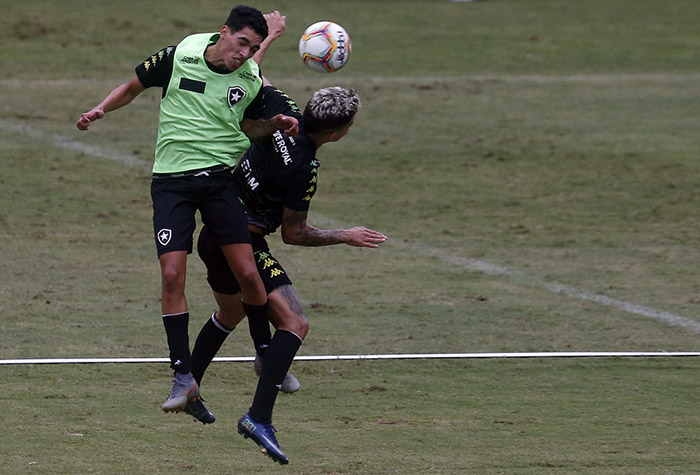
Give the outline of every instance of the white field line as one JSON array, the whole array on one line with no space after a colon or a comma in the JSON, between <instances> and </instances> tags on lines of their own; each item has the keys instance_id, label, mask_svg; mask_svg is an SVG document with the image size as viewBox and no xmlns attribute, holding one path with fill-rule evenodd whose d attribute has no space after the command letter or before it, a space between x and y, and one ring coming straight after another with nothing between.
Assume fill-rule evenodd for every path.
<instances>
[{"instance_id":1,"label":"white field line","mask_svg":"<svg viewBox=\"0 0 700 475\"><path fill-rule=\"evenodd\" d=\"M484 353L402 354L332 355L301 355L295 357L294 361L329 361L352 360L387 360L410 359L482 359L547 358L618 357L700 357L700 352L600 352L536 352L514 353ZM35 358L33 359L12 359L0 360L0 365L39 364L95 364L118 363L170 363L169 358L47 358L41 359ZM255 357L214 357L213 362L253 362Z\"/></svg>"},{"instance_id":2,"label":"white field line","mask_svg":"<svg viewBox=\"0 0 700 475\"><path fill-rule=\"evenodd\" d=\"M462 256L456 256L451 253L424 243L416 242L405 243L400 241L393 241L394 245L420 255L437 258L443 261L456 266L490 275L498 275L523 280L552 292L584 300L592 301L600 304L637 315L659 320L673 326L681 327L700 334L700 322L686 317L612 298L605 295L571 287L567 285L555 282L547 282L535 276L487 262ZM150 164L144 161L128 155L117 153L81 143L59 135L45 133L31 128L27 126L0 119L0 129L15 132L33 137L53 144L57 146L111 160L142 169L150 169ZM314 214L314 220L332 227L347 227L345 224L334 219Z\"/></svg>"},{"instance_id":3,"label":"white field line","mask_svg":"<svg viewBox=\"0 0 700 475\"><path fill-rule=\"evenodd\" d=\"M490 275L504 276L516 279L558 294L598 303L603 305L634 314L663 321L668 324L690 330L696 333L700 333L700 321L695 320L668 312L655 309L612 298L602 294L576 288L556 282L548 282L534 275L500 266L487 262L466 257L456 256L444 250L438 249L421 242L399 242L395 245L417 254L429 257L437 258L450 264Z\"/></svg>"},{"instance_id":4,"label":"white field line","mask_svg":"<svg viewBox=\"0 0 700 475\"><path fill-rule=\"evenodd\" d=\"M91 146L64 136L53 134L43 132L17 122L0 119L0 129L5 131L14 132L20 135L25 135L52 145L104 159L115 161L136 168L147 170L152 170L152 164L148 162L132 156L103 149L99 147Z\"/></svg>"}]
</instances>

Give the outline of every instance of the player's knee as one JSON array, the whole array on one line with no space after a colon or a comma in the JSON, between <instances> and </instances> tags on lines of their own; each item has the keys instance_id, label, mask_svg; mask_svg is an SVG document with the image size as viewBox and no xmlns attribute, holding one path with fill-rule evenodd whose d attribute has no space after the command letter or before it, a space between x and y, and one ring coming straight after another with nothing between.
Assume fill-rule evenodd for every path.
<instances>
[{"instance_id":1,"label":"player's knee","mask_svg":"<svg viewBox=\"0 0 700 475\"><path fill-rule=\"evenodd\" d=\"M303 339L307 336L309 329L309 325L307 320L303 314L294 313L292 317L286 319L285 324L288 330L294 333Z\"/></svg>"},{"instance_id":2,"label":"player's knee","mask_svg":"<svg viewBox=\"0 0 700 475\"><path fill-rule=\"evenodd\" d=\"M298 335L303 339L307 336L309 330L309 326L308 322L305 318L301 318L299 321L298 326L298 331L294 332Z\"/></svg>"},{"instance_id":3,"label":"player's knee","mask_svg":"<svg viewBox=\"0 0 700 475\"><path fill-rule=\"evenodd\" d=\"M162 288L164 293L169 294L184 293L185 279L185 275L175 268L166 268L162 270L161 278L162 276Z\"/></svg>"}]
</instances>

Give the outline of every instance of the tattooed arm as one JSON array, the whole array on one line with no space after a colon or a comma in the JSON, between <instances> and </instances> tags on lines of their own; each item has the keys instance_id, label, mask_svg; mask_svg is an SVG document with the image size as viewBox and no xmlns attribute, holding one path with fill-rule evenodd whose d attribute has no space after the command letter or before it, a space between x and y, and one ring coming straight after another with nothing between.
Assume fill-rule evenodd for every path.
<instances>
[{"instance_id":1,"label":"tattooed arm","mask_svg":"<svg viewBox=\"0 0 700 475\"><path fill-rule=\"evenodd\" d=\"M352 246L376 248L381 243L386 242L386 236L380 233L361 226L348 229L323 230L307 224L307 211L296 211L285 207L283 211L282 238L284 242L291 245L310 246L324 246L344 243Z\"/></svg>"}]
</instances>

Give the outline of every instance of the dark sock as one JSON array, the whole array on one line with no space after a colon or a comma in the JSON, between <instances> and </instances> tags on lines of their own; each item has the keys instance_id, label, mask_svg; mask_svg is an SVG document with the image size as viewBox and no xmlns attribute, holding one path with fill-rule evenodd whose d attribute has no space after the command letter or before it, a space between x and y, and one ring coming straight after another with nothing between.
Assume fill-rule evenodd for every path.
<instances>
[{"instance_id":1,"label":"dark sock","mask_svg":"<svg viewBox=\"0 0 700 475\"><path fill-rule=\"evenodd\" d=\"M266 424L271 423L273 409L279 388L285 377L302 342L301 338L295 334L284 330L278 330L274 335L263 359L262 371L250 411L250 416L257 422Z\"/></svg>"},{"instance_id":2,"label":"dark sock","mask_svg":"<svg viewBox=\"0 0 700 475\"><path fill-rule=\"evenodd\" d=\"M191 371L191 365L189 345L188 332L189 313L185 312L180 314L164 315L162 317L166 333L169 350L169 356L171 363L170 367L177 373L185 374Z\"/></svg>"},{"instance_id":3,"label":"dark sock","mask_svg":"<svg viewBox=\"0 0 700 475\"><path fill-rule=\"evenodd\" d=\"M214 313L206 322L200 331L197 338L192 352L191 361L192 373L197 383L201 385L201 380L209 365L217 353L232 330L227 328L220 324L216 318Z\"/></svg>"},{"instance_id":4,"label":"dark sock","mask_svg":"<svg viewBox=\"0 0 700 475\"><path fill-rule=\"evenodd\" d=\"M252 305L242 302L244 309L246 313L251 337L253 341L256 353L263 356L271 341L271 336L268 312L268 303L260 306Z\"/></svg>"}]
</instances>

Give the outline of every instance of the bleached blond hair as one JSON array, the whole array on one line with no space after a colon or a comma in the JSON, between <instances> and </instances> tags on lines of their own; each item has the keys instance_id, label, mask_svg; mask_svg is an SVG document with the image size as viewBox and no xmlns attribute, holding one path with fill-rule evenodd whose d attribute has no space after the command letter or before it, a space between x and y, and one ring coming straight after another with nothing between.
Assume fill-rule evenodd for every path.
<instances>
[{"instance_id":1,"label":"bleached blond hair","mask_svg":"<svg viewBox=\"0 0 700 475\"><path fill-rule=\"evenodd\" d=\"M350 123L361 106L360 97L356 90L337 86L332 86L321 89L315 92L307 104L303 114L303 121L305 130L310 133L326 133L341 130Z\"/></svg>"}]
</instances>

